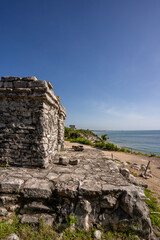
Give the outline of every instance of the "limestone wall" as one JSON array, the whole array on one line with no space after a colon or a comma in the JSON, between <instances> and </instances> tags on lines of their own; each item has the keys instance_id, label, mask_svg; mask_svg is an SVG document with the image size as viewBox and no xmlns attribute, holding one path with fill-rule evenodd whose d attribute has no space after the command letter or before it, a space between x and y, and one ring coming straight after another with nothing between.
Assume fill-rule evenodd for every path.
<instances>
[{"instance_id":1,"label":"limestone wall","mask_svg":"<svg viewBox=\"0 0 160 240\"><path fill-rule=\"evenodd\" d=\"M76 219L76 226L79 228L83 227L87 230L93 228L103 228L106 230L111 229L117 231L126 231L131 230L143 237L138 239L151 240L150 236L152 231L152 227L149 217L149 211L143 199L145 198L143 187L145 184L139 181L129 174L124 174L114 162L106 157L102 151L95 149L85 149L81 152L77 152L71 149L66 150L58 153L51 168L45 169L30 169L13 167L5 168L0 168L0 217L6 217L14 214L17 214L22 223L38 224L41 219L48 225L54 226L60 225L65 226L67 217L72 216ZM58 164L62 158L67 160L61 164ZM132 185L133 181L137 185Z\"/></svg>"},{"instance_id":2,"label":"limestone wall","mask_svg":"<svg viewBox=\"0 0 160 240\"><path fill-rule=\"evenodd\" d=\"M58 149L59 148L63 147L64 140L63 129L65 116L65 108L61 106L59 100L55 95L51 89L52 88L51 84L43 80L38 80L34 77L21 78L15 77L2 77L0 83L0 162L7 163L10 165L36 167L47 167L52 160Z\"/></svg>"}]
</instances>

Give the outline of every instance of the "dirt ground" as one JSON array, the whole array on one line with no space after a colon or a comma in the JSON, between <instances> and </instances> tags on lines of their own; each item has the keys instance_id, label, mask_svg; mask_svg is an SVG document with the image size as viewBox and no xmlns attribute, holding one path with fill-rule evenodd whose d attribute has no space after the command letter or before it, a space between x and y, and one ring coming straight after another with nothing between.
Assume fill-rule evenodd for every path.
<instances>
[{"instance_id":1,"label":"dirt ground","mask_svg":"<svg viewBox=\"0 0 160 240\"><path fill-rule=\"evenodd\" d=\"M109 151L103 151L104 153L107 157L119 160L122 162L124 162L125 167L127 168L138 175L141 173L142 173L142 171L138 171L130 168L130 165L134 163L147 165L150 160L150 164L151 174L154 176L147 179L145 179L141 177L137 177L141 180L145 182L150 190L156 193L155 195L158 199L159 207L160 205L160 158L144 156L143 155L139 155L128 153L119 152ZM65 141L65 148L71 148L73 144L74 145L82 145L82 144L67 142L69 141ZM86 148L91 148L91 146L83 145L85 149ZM126 163L129 162L130 164Z\"/></svg>"}]
</instances>

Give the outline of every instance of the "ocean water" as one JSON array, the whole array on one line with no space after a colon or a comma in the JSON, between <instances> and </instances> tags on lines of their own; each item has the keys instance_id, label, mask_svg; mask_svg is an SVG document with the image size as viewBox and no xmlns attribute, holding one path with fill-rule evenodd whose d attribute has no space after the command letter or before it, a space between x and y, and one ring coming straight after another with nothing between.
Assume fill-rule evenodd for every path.
<instances>
[{"instance_id":1,"label":"ocean water","mask_svg":"<svg viewBox=\"0 0 160 240\"><path fill-rule=\"evenodd\" d=\"M102 134L107 134L109 138L109 141L122 147L124 147L128 148L133 151L141 152L146 153L148 154L153 153L160 156L160 130L149 130L145 131L138 130L136 131L95 131L95 133L99 136Z\"/></svg>"}]
</instances>

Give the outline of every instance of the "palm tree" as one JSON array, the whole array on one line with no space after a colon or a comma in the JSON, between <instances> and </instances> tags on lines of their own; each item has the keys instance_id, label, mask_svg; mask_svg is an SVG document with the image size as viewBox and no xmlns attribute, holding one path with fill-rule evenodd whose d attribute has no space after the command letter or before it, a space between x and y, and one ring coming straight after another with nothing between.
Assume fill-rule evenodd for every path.
<instances>
[{"instance_id":1,"label":"palm tree","mask_svg":"<svg viewBox=\"0 0 160 240\"><path fill-rule=\"evenodd\" d=\"M100 137L102 142L106 142L108 140L106 139L110 139L107 137L107 134L101 134Z\"/></svg>"}]
</instances>

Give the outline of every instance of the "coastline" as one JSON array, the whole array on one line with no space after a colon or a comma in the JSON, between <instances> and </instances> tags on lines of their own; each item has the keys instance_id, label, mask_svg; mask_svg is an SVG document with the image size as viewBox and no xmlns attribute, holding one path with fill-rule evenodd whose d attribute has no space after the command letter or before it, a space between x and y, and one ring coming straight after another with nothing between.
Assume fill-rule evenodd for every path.
<instances>
[{"instance_id":1,"label":"coastline","mask_svg":"<svg viewBox=\"0 0 160 240\"><path fill-rule=\"evenodd\" d=\"M145 156L150 157L160 158L160 155L156 155L156 154L151 152L149 153L142 152L140 149L138 152L138 150L131 147L126 146L117 144L117 143L110 141L109 142L115 145L120 148L124 148L125 150L129 150L130 152L130 154L141 155Z\"/></svg>"},{"instance_id":2,"label":"coastline","mask_svg":"<svg viewBox=\"0 0 160 240\"><path fill-rule=\"evenodd\" d=\"M139 153L146 155L159 156L160 158L160 130L136 130L138 131L132 130L114 130L98 131L98 129L95 133L99 136L102 134L107 134L108 139L109 137L109 142L121 148L123 148L132 152Z\"/></svg>"}]
</instances>

